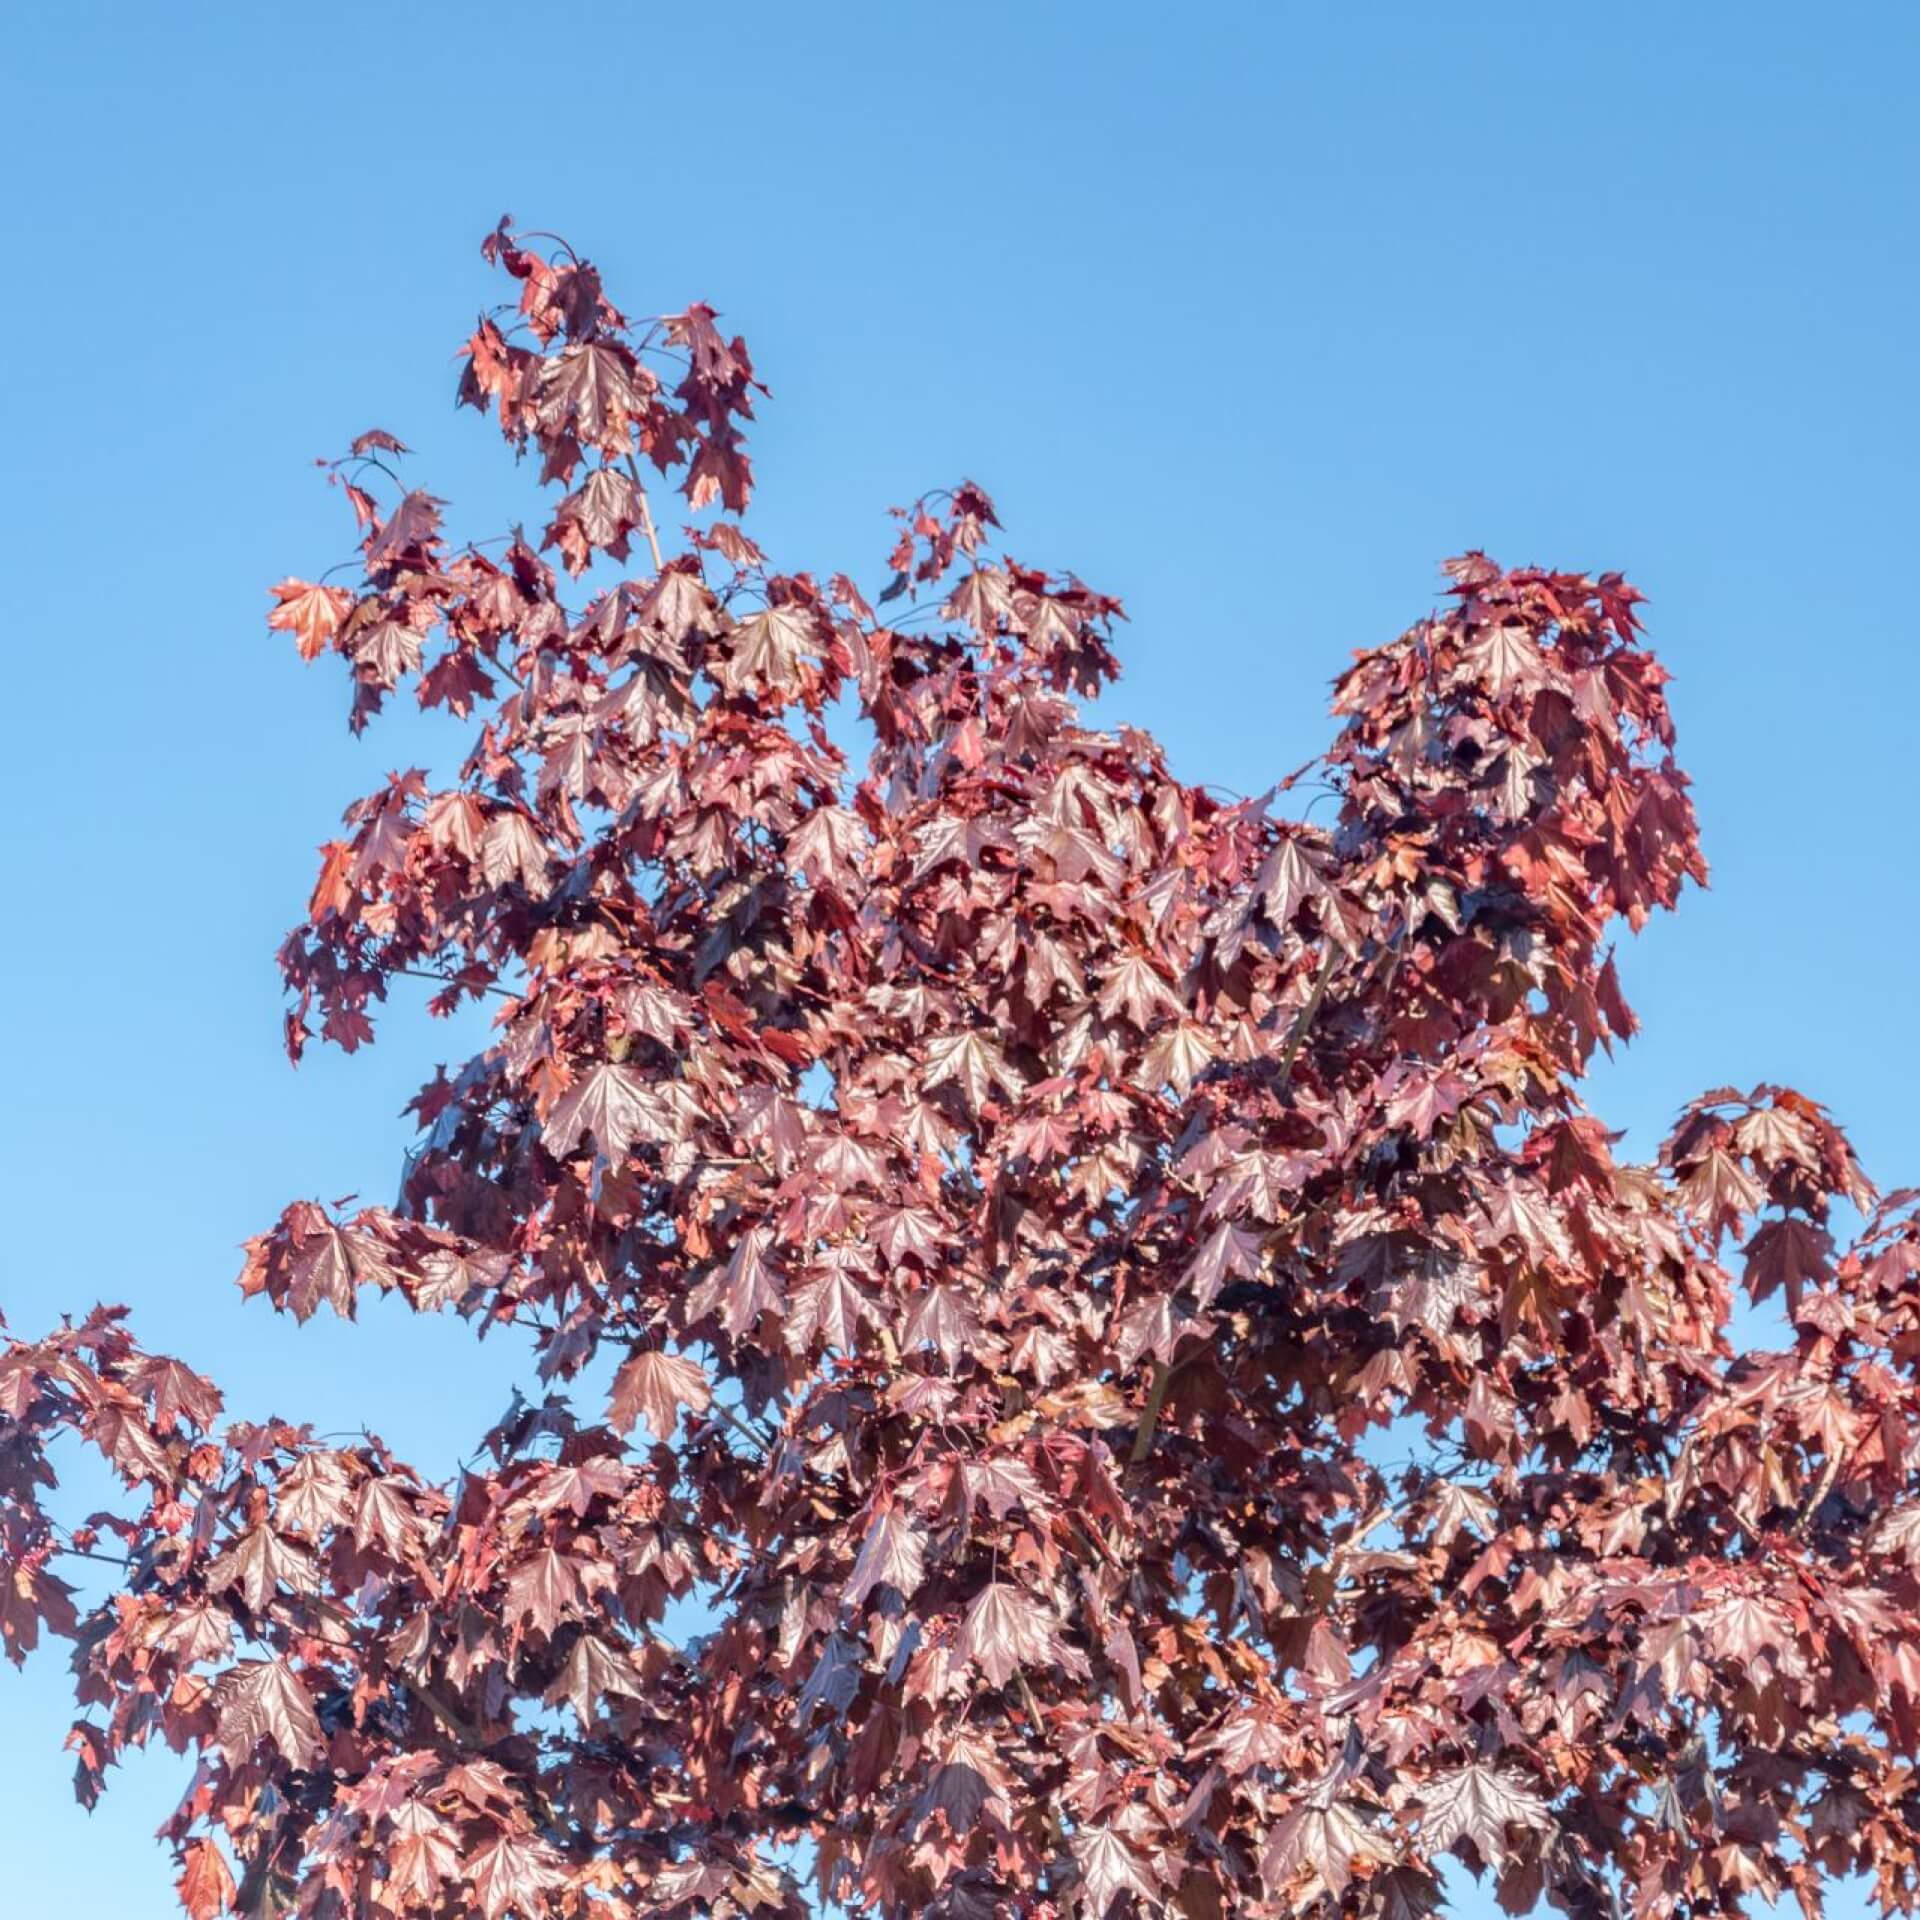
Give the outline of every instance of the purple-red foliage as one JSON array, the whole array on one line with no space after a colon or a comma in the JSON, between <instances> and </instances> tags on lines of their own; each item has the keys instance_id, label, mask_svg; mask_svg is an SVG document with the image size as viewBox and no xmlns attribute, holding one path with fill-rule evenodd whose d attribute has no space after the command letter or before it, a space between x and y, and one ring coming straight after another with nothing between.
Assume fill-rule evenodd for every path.
<instances>
[{"instance_id":1,"label":"purple-red foliage","mask_svg":"<svg viewBox=\"0 0 1920 1920\"><path fill-rule=\"evenodd\" d=\"M1447 1852L1492 1875L1507 1910L1686 1920L1864 1872L1888 1908L1913 1910L1920 1722L1920 1239L1910 1194L1879 1201L1825 1111L1787 1089L1717 1090L1689 1107L1655 1165L1627 1164L1577 1091L1593 1051L1633 1032L1608 942L1706 877L1662 686L1624 580L1453 561L1450 607L1355 661L1338 682L1324 826L1181 783L1146 734L1090 728L1074 703L1110 678L1117 600L996 552L993 505L970 483L906 510L878 611L842 572L779 572L745 531L753 363L707 307L630 323L570 249L542 256L502 224L485 248L521 293L469 339L460 390L557 491L541 538L458 546L390 434L364 434L334 471L359 520L359 584L281 583L269 624L348 663L356 728L403 686L479 727L455 785L406 771L351 808L283 956L293 1054L314 1034L357 1048L396 975L436 975L440 1007L497 999L495 1043L418 1096L422 1139L394 1210L296 1203L250 1247L241 1287L302 1318L373 1290L531 1336L552 1396L510 1413L455 1485L285 1423L225 1421L215 1388L102 1313L0 1357L0 1637L17 1660L46 1632L75 1642L81 1797L128 1746L161 1741L198 1761L167 1837L186 1911L313 1919L801 1914L816 1897L882 1916L1427 1914ZM119 1470L125 1509L68 1532L46 1510L49 1443L70 1430ZM1786 1309L1783 1351L1733 1352L1734 1277ZM80 1618L56 1566L102 1549L127 1564L113 1598ZM724 511L669 552L649 487ZM656 1631L670 1601L704 1595L713 1630L682 1649ZM854 768L827 726L833 702L857 707L874 747ZM1396 1420L1429 1436L1419 1465L1383 1470L1379 1433ZM609 1404L571 1387L601 1354L619 1359ZM1868 1219L1849 1252L1830 1237L1836 1199Z\"/></svg>"}]
</instances>

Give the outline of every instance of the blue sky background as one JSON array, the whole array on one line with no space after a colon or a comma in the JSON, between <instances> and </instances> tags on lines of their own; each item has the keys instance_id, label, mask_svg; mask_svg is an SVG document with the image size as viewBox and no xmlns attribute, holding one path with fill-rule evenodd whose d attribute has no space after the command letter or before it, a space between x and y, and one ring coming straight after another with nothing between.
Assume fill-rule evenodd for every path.
<instances>
[{"instance_id":1,"label":"blue sky background","mask_svg":"<svg viewBox=\"0 0 1920 1920\"><path fill-rule=\"evenodd\" d=\"M966 473L995 493L1015 552L1122 594L1133 617L1113 715L1152 726L1189 776L1256 791L1325 742L1325 688L1351 649L1386 638L1435 602L1441 558L1475 544L1508 561L1626 570L1649 594L1716 880L1624 956L1646 1033L1595 1096L1643 1151L1695 1090L1778 1077L1833 1104L1883 1183L1920 1179L1912 791L1920 685L1913 635L1918 14L1908 5L1054 5L90 7L70 0L11 12L0 103L7 266L7 905L1 916L0 1306L26 1332L103 1296L133 1304L143 1336L323 1429L369 1422L422 1465L450 1466L526 1373L513 1352L392 1313L297 1330L233 1294L237 1244L297 1195L392 1194L412 1091L474 1038L396 1014L373 1053L284 1065L273 957L342 805L439 739L404 718L352 741L337 664L309 670L262 625L267 583L347 556L348 518L310 465L371 423L400 433L466 533L535 511L490 427L452 410L453 352L496 287L474 248L502 210L573 237L631 312L709 299L747 336L774 394L756 441L759 537L782 562L882 580L887 506ZM180 1784L169 1760L130 1766L91 1823L71 1802L59 1658L0 1679L0 1853L8 1912L158 1917L174 1911L151 1832Z\"/></svg>"}]
</instances>

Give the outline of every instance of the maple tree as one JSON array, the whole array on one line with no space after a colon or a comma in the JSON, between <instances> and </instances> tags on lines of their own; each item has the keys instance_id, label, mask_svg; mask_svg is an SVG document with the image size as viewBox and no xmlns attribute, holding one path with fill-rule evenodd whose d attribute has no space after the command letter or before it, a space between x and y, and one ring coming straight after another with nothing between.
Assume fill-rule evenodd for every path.
<instances>
[{"instance_id":1,"label":"maple tree","mask_svg":"<svg viewBox=\"0 0 1920 1920\"><path fill-rule=\"evenodd\" d=\"M1914 1193L1879 1198L1825 1110L1783 1087L1713 1091L1687 1109L1653 1165L1628 1164L1578 1091L1593 1052L1634 1032L1608 942L1706 877L1662 686L1624 580L1453 561L1449 607L1356 659L1337 684L1324 825L1181 783L1144 733L1092 727L1075 704L1111 677L1117 600L999 554L990 499L969 483L907 509L876 604L845 574L779 573L745 530L754 365L706 306L632 323L583 258L502 225L484 249L520 292L468 340L460 391L558 491L541 540L456 546L391 434L366 433L332 471L359 520L358 583L282 582L268 624L349 664L356 729L404 686L479 730L450 786L408 770L353 806L282 956L294 1057L313 1033L355 1049L396 977L433 976L436 1009L497 1004L493 1044L423 1088L400 1204L345 1213L303 1200L249 1245L241 1289L301 1318L375 1291L530 1337L548 1397L515 1405L453 1482L275 1419L227 1419L216 1388L103 1309L0 1357L0 1638L17 1661L47 1632L74 1642L81 1798L126 1749L162 1742L197 1762L166 1835L191 1916L804 1914L815 1899L881 1915L1331 1914L1415 1920L1443 1903L1442 1857L1491 1875L1506 1910L1686 1918L1864 1873L1885 1909L1912 1912L1920 1828L1920 1232ZM97 1447L128 1490L120 1509L69 1528L46 1505L62 1435ZM1783 1304L1782 1349L1736 1354L1728 1330L1738 1291ZM83 1612L58 1568L73 1553L116 1560L117 1591ZM696 522L665 542L654 502L671 481ZM676 1647L661 1618L692 1600L708 1628Z\"/></svg>"}]
</instances>

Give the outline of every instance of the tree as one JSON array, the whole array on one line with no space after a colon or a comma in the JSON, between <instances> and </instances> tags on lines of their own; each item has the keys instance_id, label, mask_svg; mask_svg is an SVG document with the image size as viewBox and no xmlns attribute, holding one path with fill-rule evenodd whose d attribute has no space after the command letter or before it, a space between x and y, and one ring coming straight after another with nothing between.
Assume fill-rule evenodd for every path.
<instances>
[{"instance_id":1,"label":"tree","mask_svg":"<svg viewBox=\"0 0 1920 1920\"><path fill-rule=\"evenodd\" d=\"M0 1634L16 1661L47 1631L75 1642L81 1798L127 1746L160 1739L199 1762L166 1832L192 1916L802 1914L811 1895L884 1916L1332 1913L1415 1920L1442 1902L1441 1856L1493 1875L1507 1910L1686 1918L1789 1890L1816 1915L1823 1874L1870 1873L1886 1908L1913 1910L1920 1736L1920 1229L1911 1192L1879 1201L1827 1113L1788 1089L1715 1090L1687 1109L1654 1165L1627 1164L1578 1091L1593 1052L1634 1032L1608 941L1706 878L1662 684L1624 580L1453 561L1448 607L1355 661L1337 683L1322 826L1286 812L1303 773L1246 802L1180 783L1145 734L1093 729L1074 704L1112 676L1117 600L1001 555L988 495L966 483L905 510L877 606L844 574L778 573L745 530L753 362L706 306L631 324L571 249L542 254L503 224L484 245L520 296L470 337L460 390L560 492L540 543L454 547L390 434L363 434L333 472L359 519L359 585L283 581L269 624L350 665L356 728L403 685L480 729L453 785L409 770L353 806L283 954L294 1057L313 1031L355 1049L396 977L432 975L437 1010L497 998L497 1040L414 1102L422 1133L394 1210L296 1203L250 1246L240 1287L302 1318L373 1290L531 1338L549 1397L513 1407L453 1484L276 1420L227 1420L215 1387L102 1309L0 1359ZM98 1447L128 1488L125 1510L67 1531L44 1504L63 1433ZM1784 1300L1783 1350L1734 1354L1732 1252L1749 1295ZM82 1617L58 1565L105 1550L121 1587ZM666 479L702 519L669 554L649 490ZM712 1628L679 1649L657 1630L669 1602L694 1597ZM1865 1224L1840 1254L1835 1207ZM1418 1458L1384 1465L1389 1427Z\"/></svg>"}]
</instances>

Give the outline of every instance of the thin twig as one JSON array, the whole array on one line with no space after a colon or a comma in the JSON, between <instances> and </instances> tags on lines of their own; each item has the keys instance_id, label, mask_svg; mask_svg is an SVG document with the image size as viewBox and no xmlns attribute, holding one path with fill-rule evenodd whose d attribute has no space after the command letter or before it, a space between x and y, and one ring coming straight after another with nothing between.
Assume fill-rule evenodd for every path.
<instances>
[{"instance_id":1,"label":"thin twig","mask_svg":"<svg viewBox=\"0 0 1920 1920\"><path fill-rule=\"evenodd\" d=\"M70 1546L56 1546L54 1552L61 1557L78 1558L112 1566L123 1570L131 1566L131 1560Z\"/></svg>"},{"instance_id":2,"label":"thin twig","mask_svg":"<svg viewBox=\"0 0 1920 1920\"><path fill-rule=\"evenodd\" d=\"M477 986L453 976L442 974L429 969L406 967L394 967L386 970L392 975L419 979L457 988L464 992L476 995L487 993L508 999L521 997L511 991L492 983L484 983Z\"/></svg>"}]
</instances>

